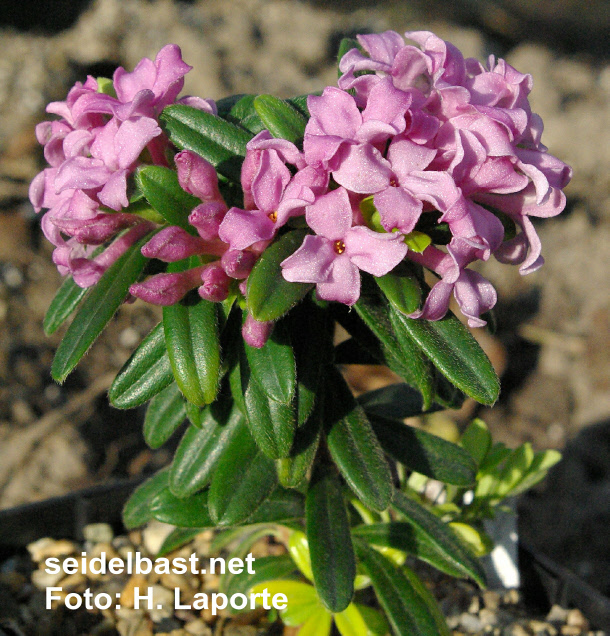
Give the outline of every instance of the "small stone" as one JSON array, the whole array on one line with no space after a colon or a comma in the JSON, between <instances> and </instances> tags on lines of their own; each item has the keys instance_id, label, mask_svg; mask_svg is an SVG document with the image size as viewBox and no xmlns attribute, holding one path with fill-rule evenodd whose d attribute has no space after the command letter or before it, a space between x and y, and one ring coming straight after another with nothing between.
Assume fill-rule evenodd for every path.
<instances>
[{"instance_id":1,"label":"small stone","mask_svg":"<svg viewBox=\"0 0 610 636\"><path fill-rule=\"evenodd\" d=\"M517 589L510 589L504 594L502 598L502 602L506 605L515 605L519 603L520 597L519 593Z\"/></svg>"},{"instance_id":2,"label":"small stone","mask_svg":"<svg viewBox=\"0 0 610 636\"><path fill-rule=\"evenodd\" d=\"M531 636L530 632L527 630L521 625L520 624L516 624L511 627L509 632L510 636Z\"/></svg>"},{"instance_id":3,"label":"small stone","mask_svg":"<svg viewBox=\"0 0 610 636\"><path fill-rule=\"evenodd\" d=\"M480 601L479 597L475 595L472 599L469 606L468 611L469 614L476 614L479 612L480 608Z\"/></svg>"},{"instance_id":4,"label":"small stone","mask_svg":"<svg viewBox=\"0 0 610 636\"><path fill-rule=\"evenodd\" d=\"M130 609L134 607L135 588L138 588L141 596L145 594L145 590L148 586L147 580L145 576L140 574L135 574L131 576L121 594L120 599L120 603L121 607Z\"/></svg>"},{"instance_id":5,"label":"small stone","mask_svg":"<svg viewBox=\"0 0 610 636\"><path fill-rule=\"evenodd\" d=\"M547 622L560 623L566 623L568 615L568 610L558 605L553 605L550 610L546 618Z\"/></svg>"},{"instance_id":6,"label":"small stone","mask_svg":"<svg viewBox=\"0 0 610 636\"><path fill-rule=\"evenodd\" d=\"M160 575L160 582L164 587L173 591L174 589L179 588L180 590L180 598L183 603L190 603L192 600L197 590L187 576L170 573Z\"/></svg>"},{"instance_id":7,"label":"small stone","mask_svg":"<svg viewBox=\"0 0 610 636\"><path fill-rule=\"evenodd\" d=\"M32 573L32 583L39 589L43 590L48 587L56 586L56 585L66 574L61 570L56 573L49 573L42 569L38 569Z\"/></svg>"},{"instance_id":8,"label":"small stone","mask_svg":"<svg viewBox=\"0 0 610 636\"><path fill-rule=\"evenodd\" d=\"M558 633L557 629L552 625L546 621L530 620L529 623L529 627L534 634L534 636L556 636Z\"/></svg>"},{"instance_id":9,"label":"small stone","mask_svg":"<svg viewBox=\"0 0 610 636\"><path fill-rule=\"evenodd\" d=\"M567 625L563 625L561 628L560 633L564 636L579 636L582 634L582 630L579 627L575 626Z\"/></svg>"},{"instance_id":10,"label":"small stone","mask_svg":"<svg viewBox=\"0 0 610 636\"><path fill-rule=\"evenodd\" d=\"M482 595L484 604L487 609L491 610L495 610L499 607L500 601L500 596L498 592L490 590L485 590Z\"/></svg>"},{"instance_id":11,"label":"small stone","mask_svg":"<svg viewBox=\"0 0 610 636\"><path fill-rule=\"evenodd\" d=\"M478 617L472 614L467 613L463 613L460 618L460 627L464 630L469 633L475 633L479 632L482 628L482 624Z\"/></svg>"},{"instance_id":12,"label":"small stone","mask_svg":"<svg viewBox=\"0 0 610 636\"><path fill-rule=\"evenodd\" d=\"M95 523L86 525L83 529L83 535L86 541L89 541L94 544L103 543L110 543L114 537L114 533L110 525L106 523Z\"/></svg>"},{"instance_id":13,"label":"small stone","mask_svg":"<svg viewBox=\"0 0 610 636\"><path fill-rule=\"evenodd\" d=\"M77 573L66 576L64 579L61 579L61 585L62 589L69 591L74 591L81 587L85 588L87 583L87 577L80 573Z\"/></svg>"},{"instance_id":14,"label":"small stone","mask_svg":"<svg viewBox=\"0 0 610 636\"><path fill-rule=\"evenodd\" d=\"M201 619L196 619L185 624L184 629L187 634L194 636L212 636L212 631L210 627Z\"/></svg>"},{"instance_id":15,"label":"small stone","mask_svg":"<svg viewBox=\"0 0 610 636\"><path fill-rule=\"evenodd\" d=\"M571 626L578 627L582 631L587 632L590 628L589 621L585 617L580 610L576 609L571 609L568 613L566 620L566 625Z\"/></svg>"},{"instance_id":16,"label":"small stone","mask_svg":"<svg viewBox=\"0 0 610 636\"><path fill-rule=\"evenodd\" d=\"M38 563L49 557L57 557L70 555L77 551L77 547L73 542L66 540L56 540L46 537L39 540L28 545L27 549L33 561Z\"/></svg>"},{"instance_id":17,"label":"small stone","mask_svg":"<svg viewBox=\"0 0 610 636\"><path fill-rule=\"evenodd\" d=\"M169 618L173 615L174 605L174 592L167 589L159 585L152 586L153 602L153 609L150 610L150 616L154 623L159 622L165 618Z\"/></svg>"},{"instance_id":18,"label":"small stone","mask_svg":"<svg viewBox=\"0 0 610 636\"><path fill-rule=\"evenodd\" d=\"M482 608L479 613L479 618L483 627L483 628L492 627L498 623L497 611L486 608Z\"/></svg>"},{"instance_id":19,"label":"small stone","mask_svg":"<svg viewBox=\"0 0 610 636\"><path fill-rule=\"evenodd\" d=\"M174 526L156 521L150 523L142 532L142 540L145 547L149 554L156 555L159 551L163 543L169 534L174 530Z\"/></svg>"}]
</instances>

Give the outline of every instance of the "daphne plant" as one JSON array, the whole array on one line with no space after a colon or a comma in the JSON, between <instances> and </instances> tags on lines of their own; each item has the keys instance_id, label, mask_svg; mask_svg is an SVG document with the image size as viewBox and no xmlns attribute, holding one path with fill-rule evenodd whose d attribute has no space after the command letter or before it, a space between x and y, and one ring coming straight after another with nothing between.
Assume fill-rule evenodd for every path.
<instances>
[{"instance_id":1,"label":"daphne plant","mask_svg":"<svg viewBox=\"0 0 610 636\"><path fill-rule=\"evenodd\" d=\"M53 360L52 377L63 383L124 301L137 299L163 307L162 321L147 335L118 374L108 394L115 408L133 408L148 402L143 434L150 447L159 448L188 420L171 465L140 486L125 508L125 524L134 528L154 518L176 525L173 546L198 529L283 524L305 534L315 597L341 628L341 616L351 613L358 572L369 578L396 634L438 634L439 612L415 574L375 548L379 543L349 522L354 515L382 515L386 534L400 538L402 552L412 553L449 573L484 583L480 566L450 526L402 490L398 475L415 473L464 490L474 485L478 465L465 449L403 424L404 418L460 405L467 396L490 406L498 397L500 383L484 351L448 307L452 295L470 327L482 327L497 300L494 286L469 266L492 257L527 274L542 265L541 245L530 218L560 214L571 169L541 145L542 121L528 106L531 77L492 57L486 67L429 32L408 32L404 38L392 31L343 41L339 57L339 84L319 93L282 100L270 95L238 95L217 101L179 96L188 70L177 47L169 44L153 60L143 59L132 73L118 68L112 80L92 77L47 109L60 120L38 124L37 135L50 165L34 179L29 194L36 211L44 208L43 231L56 247L53 258L66 279L45 317L45 330L51 334L75 313ZM345 364L385 364L405 382L355 398L341 371ZM339 323L350 337L336 345L333 332Z\"/></svg>"}]
</instances>

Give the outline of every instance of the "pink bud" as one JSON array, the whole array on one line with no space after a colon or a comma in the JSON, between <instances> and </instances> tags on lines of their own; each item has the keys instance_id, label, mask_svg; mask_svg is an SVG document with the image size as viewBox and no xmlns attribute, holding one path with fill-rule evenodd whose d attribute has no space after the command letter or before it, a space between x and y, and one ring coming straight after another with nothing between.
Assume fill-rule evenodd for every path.
<instances>
[{"instance_id":1,"label":"pink bud","mask_svg":"<svg viewBox=\"0 0 610 636\"><path fill-rule=\"evenodd\" d=\"M199 295L203 298L215 302L222 302L228 297L230 285L232 280L225 272L219 262L217 261L208 265L203 271L201 275L201 279L203 283L198 290Z\"/></svg>"},{"instance_id":2,"label":"pink bud","mask_svg":"<svg viewBox=\"0 0 610 636\"><path fill-rule=\"evenodd\" d=\"M199 284L203 267L198 267L183 272L175 273L164 273L153 276L141 283L136 283L130 286L129 291L134 296L152 304L165 306L172 305L180 301L188 292Z\"/></svg>"},{"instance_id":3,"label":"pink bud","mask_svg":"<svg viewBox=\"0 0 610 636\"><path fill-rule=\"evenodd\" d=\"M242 328L242 335L246 343L251 346L257 348L262 348L265 344L273 331L274 321L256 321L249 313Z\"/></svg>"},{"instance_id":4,"label":"pink bud","mask_svg":"<svg viewBox=\"0 0 610 636\"><path fill-rule=\"evenodd\" d=\"M195 227L201 237L206 240L212 240L218 237L218 231L221 223L227 211L226 205L222 202L215 201L206 203L199 205L193 210L189 216L189 223Z\"/></svg>"},{"instance_id":5,"label":"pink bud","mask_svg":"<svg viewBox=\"0 0 610 636\"><path fill-rule=\"evenodd\" d=\"M205 252L205 242L199 237L193 236L181 228L176 226L171 226L162 230L158 233L147 243L141 248L142 255L148 258L155 258L167 262L175 262L186 258L193 255Z\"/></svg>"},{"instance_id":6,"label":"pink bud","mask_svg":"<svg viewBox=\"0 0 610 636\"><path fill-rule=\"evenodd\" d=\"M221 263L224 270L230 278L241 279L246 278L249 274L257 259L256 255L249 251L228 249L223 255L221 259Z\"/></svg>"},{"instance_id":7,"label":"pink bud","mask_svg":"<svg viewBox=\"0 0 610 636\"><path fill-rule=\"evenodd\" d=\"M180 185L184 190L205 202L214 201L222 201L222 197L218 188L218 178L214 167L207 161L198 155L190 151L186 150L178 153L175 157L175 161Z\"/></svg>"}]
</instances>

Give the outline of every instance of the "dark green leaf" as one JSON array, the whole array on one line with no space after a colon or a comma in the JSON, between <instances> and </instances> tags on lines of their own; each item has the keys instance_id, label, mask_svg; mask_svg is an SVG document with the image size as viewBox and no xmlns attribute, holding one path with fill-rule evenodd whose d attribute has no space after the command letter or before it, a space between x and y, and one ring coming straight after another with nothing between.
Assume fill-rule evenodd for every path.
<instances>
[{"instance_id":1,"label":"dark green leaf","mask_svg":"<svg viewBox=\"0 0 610 636\"><path fill-rule=\"evenodd\" d=\"M335 354L334 358L336 364L349 364L372 365L376 365L380 364L380 360L372 355L369 351L362 346L356 338L351 337L338 344L335 348Z\"/></svg>"},{"instance_id":2,"label":"dark green leaf","mask_svg":"<svg viewBox=\"0 0 610 636\"><path fill-rule=\"evenodd\" d=\"M300 95L296 97L287 99L286 101L293 106L307 119L309 119L310 115L307 104L310 94L306 94L304 95ZM312 93L314 95L321 95L321 91Z\"/></svg>"},{"instance_id":3,"label":"dark green leaf","mask_svg":"<svg viewBox=\"0 0 610 636\"><path fill-rule=\"evenodd\" d=\"M293 283L286 281L283 277L280 263L295 252L301 245L307 232L303 230L293 230L285 234L278 240L266 249L257 262L248 278L247 299L249 312L257 320L261 321L276 320L287 312L304 297L313 286L309 283Z\"/></svg>"},{"instance_id":4,"label":"dark green leaf","mask_svg":"<svg viewBox=\"0 0 610 636\"><path fill-rule=\"evenodd\" d=\"M208 528L216 525L211 518L208 509L208 492L206 491L196 494L184 499L179 498L172 494L168 487L155 495L151 502L150 509L154 518L162 522L186 528Z\"/></svg>"},{"instance_id":5,"label":"dark green leaf","mask_svg":"<svg viewBox=\"0 0 610 636\"><path fill-rule=\"evenodd\" d=\"M241 383L245 410L248 426L252 435L259 447L269 458L276 459L288 456L293 442L296 425L295 403L287 404L270 399L251 373L244 351L240 361Z\"/></svg>"},{"instance_id":6,"label":"dark green leaf","mask_svg":"<svg viewBox=\"0 0 610 636\"><path fill-rule=\"evenodd\" d=\"M357 541L355 545L360 562L370 577L378 599L392 627L394 633L398 636L439 636L436 622L426 603L417 592L405 574L389 560L377 551L368 547L362 541Z\"/></svg>"},{"instance_id":7,"label":"dark green leaf","mask_svg":"<svg viewBox=\"0 0 610 636\"><path fill-rule=\"evenodd\" d=\"M166 344L170 361L176 382L186 399L195 405L203 406L212 402L215 398L218 389L220 366L220 348L216 308L216 303L200 298L195 294L190 294L182 302L163 308L163 322ZM194 265L190 258L185 261L170 264L168 271L182 271Z\"/></svg>"},{"instance_id":8,"label":"dark green leaf","mask_svg":"<svg viewBox=\"0 0 610 636\"><path fill-rule=\"evenodd\" d=\"M43 326L46 335L51 335L59 328L72 313L80 303L88 291L88 289L79 287L71 277L66 277L51 303L44 317Z\"/></svg>"},{"instance_id":9,"label":"dark green leaf","mask_svg":"<svg viewBox=\"0 0 610 636\"><path fill-rule=\"evenodd\" d=\"M459 446L427 432L400 422L369 413L369 418L375 433L385 452L397 461L410 469L434 479L447 483L465 487L473 485L478 468L469 453Z\"/></svg>"},{"instance_id":10,"label":"dark green leaf","mask_svg":"<svg viewBox=\"0 0 610 636\"><path fill-rule=\"evenodd\" d=\"M218 525L235 525L248 519L271 493L277 484L277 477L273 461L260 452L246 426L241 424L226 447L218 463L210 485L209 507L211 515Z\"/></svg>"},{"instance_id":11,"label":"dark green leaf","mask_svg":"<svg viewBox=\"0 0 610 636\"><path fill-rule=\"evenodd\" d=\"M275 138L282 138L295 143L302 139L307 121L300 112L287 102L271 95L259 95L254 100L254 107L268 130Z\"/></svg>"},{"instance_id":12,"label":"dark green leaf","mask_svg":"<svg viewBox=\"0 0 610 636\"><path fill-rule=\"evenodd\" d=\"M296 379L296 374L294 354L290 340L290 334L283 323L279 323L275 327L271 336L262 348L256 348L245 344L245 353L251 375L269 399L286 404L290 404L294 398Z\"/></svg>"},{"instance_id":13,"label":"dark green leaf","mask_svg":"<svg viewBox=\"0 0 610 636\"><path fill-rule=\"evenodd\" d=\"M413 339L449 381L465 393L479 402L489 405L493 404L497 399L500 387L498 378L488 358L471 334L451 312L439 321L416 320L410 319L392 309L394 318L403 325Z\"/></svg>"},{"instance_id":14,"label":"dark green leaf","mask_svg":"<svg viewBox=\"0 0 610 636\"><path fill-rule=\"evenodd\" d=\"M183 497L193 494L208 484L223 452L230 445L243 418L238 409L227 409L224 404L217 402L205 409L201 428L190 426L185 433L174 455L170 477L170 488L176 496Z\"/></svg>"},{"instance_id":15,"label":"dark green leaf","mask_svg":"<svg viewBox=\"0 0 610 636\"><path fill-rule=\"evenodd\" d=\"M400 383L386 386L376 390L367 392L359 396L358 400L360 404L364 409L366 413L388 418L399 419L421 415L423 411L423 402L421 394L416 390L408 385Z\"/></svg>"},{"instance_id":16,"label":"dark green leaf","mask_svg":"<svg viewBox=\"0 0 610 636\"><path fill-rule=\"evenodd\" d=\"M164 124L171 140L177 147L193 151L203 157L215 166L221 174L237 183L240 183L241 165L246 153L246 145L253 136L250 132L219 117L195 108L184 105L175 104L166 107L161 115L161 120Z\"/></svg>"},{"instance_id":17,"label":"dark green leaf","mask_svg":"<svg viewBox=\"0 0 610 636\"><path fill-rule=\"evenodd\" d=\"M167 536L158 552L155 556L157 558L163 557L187 544L207 528L183 528L177 527Z\"/></svg>"},{"instance_id":18,"label":"dark green leaf","mask_svg":"<svg viewBox=\"0 0 610 636\"><path fill-rule=\"evenodd\" d=\"M158 323L147 335L130 357L114 380L109 390L109 400L114 407L126 409L139 406L159 393L173 382L173 376L166 348L162 323Z\"/></svg>"},{"instance_id":19,"label":"dark green leaf","mask_svg":"<svg viewBox=\"0 0 610 636\"><path fill-rule=\"evenodd\" d=\"M286 578L295 572L296 566L288 554L278 556L257 557L253 568L254 572L250 572L245 568L241 573L232 575L228 578L228 583L224 589L224 593L230 597L235 594L247 594L254 586L268 581Z\"/></svg>"},{"instance_id":20,"label":"dark green leaf","mask_svg":"<svg viewBox=\"0 0 610 636\"><path fill-rule=\"evenodd\" d=\"M169 472L168 468L164 468L136 488L125 504L123 509L122 516L124 526L128 529L136 528L143 525L153 518L150 507L151 502L154 496L162 490L166 489L169 477Z\"/></svg>"},{"instance_id":21,"label":"dark green leaf","mask_svg":"<svg viewBox=\"0 0 610 636\"><path fill-rule=\"evenodd\" d=\"M304 496L295 490L287 490L278 486L273 492L246 521L247 524L273 523L284 523L293 520L301 520L304 515Z\"/></svg>"},{"instance_id":22,"label":"dark green leaf","mask_svg":"<svg viewBox=\"0 0 610 636\"><path fill-rule=\"evenodd\" d=\"M179 184L177 173L173 170L162 166L146 165L137 169L135 176L136 183L152 207L166 220L169 225L178 226L192 234L197 235L197 230L188 221L188 217L192 210L200 203L198 199L183 190Z\"/></svg>"},{"instance_id":23,"label":"dark green leaf","mask_svg":"<svg viewBox=\"0 0 610 636\"><path fill-rule=\"evenodd\" d=\"M356 572L355 558L351 538L348 518L340 481L331 470L318 470L312 479L306 498L306 532L310 551L311 563L316 589L323 604L330 612L337 613L343 611L350 604L354 590L354 580Z\"/></svg>"},{"instance_id":24,"label":"dark green leaf","mask_svg":"<svg viewBox=\"0 0 610 636\"><path fill-rule=\"evenodd\" d=\"M247 94L228 97L217 102L218 113L221 117L246 129L255 134L260 132L265 129L265 125L256 111L254 105L255 95Z\"/></svg>"},{"instance_id":25,"label":"dark green leaf","mask_svg":"<svg viewBox=\"0 0 610 636\"><path fill-rule=\"evenodd\" d=\"M385 510L390 503L392 495L392 481L391 474L382 449L362 408L356 402L344 379L334 367L330 367L327 373L324 408L324 418L327 429L327 444L333 459L352 490L367 507L377 511Z\"/></svg>"},{"instance_id":26,"label":"dark green leaf","mask_svg":"<svg viewBox=\"0 0 610 636\"><path fill-rule=\"evenodd\" d=\"M185 404L185 412L190 424L199 429L202 427L202 422L204 409L190 402L186 401Z\"/></svg>"},{"instance_id":27,"label":"dark green leaf","mask_svg":"<svg viewBox=\"0 0 610 636\"><path fill-rule=\"evenodd\" d=\"M405 314L411 314L419 308L422 293L420 285L414 273L405 263L402 263L386 275L380 277L376 277L375 281L391 304L399 311Z\"/></svg>"},{"instance_id":28,"label":"dark green leaf","mask_svg":"<svg viewBox=\"0 0 610 636\"><path fill-rule=\"evenodd\" d=\"M161 447L173 434L184 421L186 416L184 400L176 384L172 382L169 386L152 399L147 409L144 423L143 432L145 441L149 447L155 449Z\"/></svg>"},{"instance_id":29,"label":"dark green leaf","mask_svg":"<svg viewBox=\"0 0 610 636\"><path fill-rule=\"evenodd\" d=\"M141 247L150 239L149 234L127 250L104 274L85 299L58 348L51 369L52 377L61 384L77 364L100 334L127 296L130 285L138 279L142 272L147 260L141 253Z\"/></svg>"},{"instance_id":30,"label":"dark green leaf","mask_svg":"<svg viewBox=\"0 0 610 636\"><path fill-rule=\"evenodd\" d=\"M405 517L408 523L412 525L420 543L427 542L427 551L436 551L435 561L428 561L434 566L445 571L459 571L461 576L471 578L481 586L485 587L485 574L477 559L471 553L460 541L452 530L435 515L396 489L392 506Z\"/></svg>"}]
</instances>

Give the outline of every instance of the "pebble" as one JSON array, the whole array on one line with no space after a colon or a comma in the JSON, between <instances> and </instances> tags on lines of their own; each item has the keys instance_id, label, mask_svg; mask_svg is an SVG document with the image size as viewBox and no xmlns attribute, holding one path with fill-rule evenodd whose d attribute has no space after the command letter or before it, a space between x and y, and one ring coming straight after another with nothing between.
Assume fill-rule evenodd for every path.
<instances>
[{"instance_id":1,"label":"pebble","mask_svg":"<svg viewBox=\"0 0 610 636\"><path fill-rule=\"evenodd\" d=\"M553 605L550 610L546 618L546 620L550 622L566 623L569 610L565 609L558 605Z\"/></svg>"},{"instance_id":2,"label":"pebble","mask_svg":"<svg viewBox=\"0 0 610 636\"><path fill-rule=\"evenodd\" d=\"M174 530L174 526L156 521L152 521L142 532L142 539L145 547L149 554L156 555L159 551L163 543L169 534Z\"/></svg>"},{"instance_id":3,"label":"pebble","mask_svg":"<svg viewBox=\"0 0 610 636\"><path fill-rule=\"evenodd\" d=\"M87 584L87 577L80 573L76 573L67 576L61 580L61 587L68 591L74 591L80 587L85 588Z\"/></svg>"},{"instance_id":4,"label":"pebble","mask_svg":"<svg viewBox=\"0 0 610 636\"><path fill-rule=\"evenodd\" d=\"M42 538L37 541L29 544L27 549L31 556L32 560L37 564L47 558L65 556L72 554L78 549L75 543L67 540L54 540L50 538Z\"/></svg>"},{"instance_id":5,"label":"pebble","mask_svg":"<svg viewBox=\"0 0 610 636\"><path fill-rule=\"evenodd\" d=\"M43 590L48 587L56 586L59 581L66 575L62 570L56 573L49 573L42 569L38 569L32 573L32 581L35 586L39 589Z\"/></svg>"},{"instance_id":6,"label":"pebble","mask_svg":"<svg viewBox=\"0 0 610 636\"><path fill-rule=\"evenodd\" d=\"M184 628L186 633L192 636L212 636L212 631L210 627L201 619L197 619L187 623Z\"/></svg>"},{"instance_id":7,"label":"pebble","mask_svg":"<svg viewBox=\"0 0 610 636\"><path fill-rule=\"evenodd\" d=\"M150 610L150 616L153 622L159 622L165 618L173 617L174 607L174 592L159 585L152 586L153 600L153 609Z\"/></svg>"},{"instance_id":8,"label":"pebble","mask_svg":"<svg viewBox=\"0 0 610 636\"><path fill-rule=\"evenodd\" d=\"M576 609L570 609L567 615L566 622L567 626L579 628L582 631L588 631L590 627L589 622L584 616L580 610Z\"/></svg>"},{"instance_id":9,"label":"pebble","mask_svg":"<svg viewBox=\"0 0 610 636\"><path fill-rule=\"evenodd\" d=\"M94 544L103 543L109 543L113 540L114 534L112 527L106 523L95 523L86 525L83 529L83 535L85 540Z\"/></svg>"},{"instance_id":10,"label":"pebble","mask_svg":"<svg viewBox=\"0 0 610 636\"><path fill-rule=\"evenodd\" d=\"M120 599L121 608L134 608L134 595L136 586L141 591L149 585L145 576L140 574L135 574L131 576L121 594Z\"/></svg>"},{"instance_id":11,"label":"pebble","mask_svg":"<svg viewBox=\"0 0 610 636\"><path fill-rule=\"evenodd\" d=\"M476 615L467 613L463 613L460 618L460 627L469 633L473 634L479 632L482 628L482 622Z\"/></svg>"}]
</instances>

